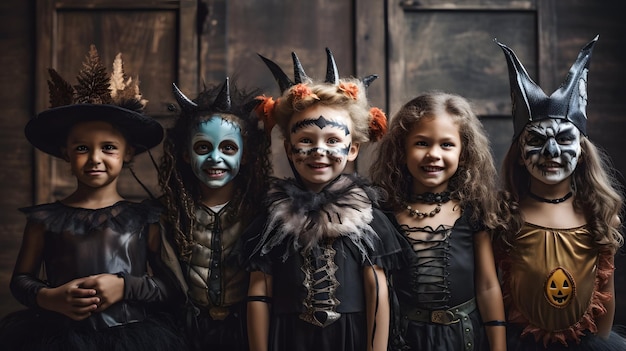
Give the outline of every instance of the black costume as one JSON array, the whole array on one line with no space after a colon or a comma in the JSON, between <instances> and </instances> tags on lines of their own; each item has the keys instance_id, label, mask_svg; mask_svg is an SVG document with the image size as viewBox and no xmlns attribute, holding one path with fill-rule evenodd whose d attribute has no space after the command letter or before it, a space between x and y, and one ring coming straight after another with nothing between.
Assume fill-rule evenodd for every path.
<instances>
[{"instance_id":1,"label":"black costume","mask_svg":"<svg viewBox=\"0 0 626 351\"><path fill-rule=\"evenodd\" d=\"M253 223L245 246L251 250L249 269L253 271L260 270L272 276L273 288L272 313L270 319L269 350L332 350L361 351L367 348L367 324L363 278L363 270L374 265L387 269L397 265L401 250L397 232L383 213L374 207L376 196L372 188L363 184L356 177L341 175L318 193L306 190L293 180L275 180L268 195L268 216ZM379 286L388 282L378 281Z\"/></svg>"},{"instance_id":2,"label":"black costume","mask_svg":"<svg viewBox=\"0 0 626 351\"><path fill-rule=\"evenodd\" d=\"M399 308L393 312L400 316L401 331L404 341L414 350L488 350L489 347L475 299L474 280L474 235L482 230L481 226L469 222L470 212L466 209L452 227L441 225L436 228L428 227L410 227L402 224L400 228L414 250L410 265L392 273L392 281L399 303Z\"/></svg>"},{"instance_id":3,"label":"black costume","mask_svg":"<svg viewBox=\"0 0 626 351\"><path fill-rule=\"evenodd\" d=\"M171 291L157 255L148 249L148 232L149 224L158 222L161 209L147 202L137 203L121 201L111 206L99 209L86 209L69 207L59 202L40 205L22 209L30 222L45 225L43 256L47 280L43 281L27 274L14 275L11 282L11 290L15 298L31 309L13 313L4 319L0 328L0 345L14 350L182 350L184 344L160 312L158 318L152 313L160 310L156 303L165 302ZM46 287L57 287L72 280L102 273L116 274L124 279L124 298L101 312L95 312L89 317L81 321L75 321L61 314L41 309L36 305L36 296L40 289ZM154 275L148 275L148 259Z\"/></svg>"}]
</instances>

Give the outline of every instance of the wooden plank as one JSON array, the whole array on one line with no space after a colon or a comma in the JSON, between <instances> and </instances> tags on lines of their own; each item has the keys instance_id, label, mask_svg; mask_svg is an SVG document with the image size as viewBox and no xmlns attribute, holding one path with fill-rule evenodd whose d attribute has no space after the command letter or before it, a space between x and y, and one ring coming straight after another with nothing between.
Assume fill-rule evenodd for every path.
<instances>
[{"instance_id":1,"label":"wooden plank","mask_svg":"<svg viewBox=\"0 0 626 351\"><path fill-rule=\"evenodd\" d=\"M388 80L386 56L386 34L385 3L378 0L356 0L355 5L355 68L356 76L361 78L370 74L377 74L379 78L371 84L367 91L368 98L371 104L383 110L388 111L387 103L388 97L386 93L388 84ZM368 175L376 150L376 146L373 142L361 146L358 158L355 162L355 168L360 175Z\"/></svg>"},{"instance_id":2,"label":"wooden plank","mask_svg":"<svg viewBox=\"0 0 626 351\"><path fill-rule=\"evenodd\" d=\"M34 198L32 185L33 181L33 150L24 136L24 127L33 114L33 105L35 100L33 78L33 64L35 57L33 41L36 35L35 22L35 1L22 1L16 2L6 1L0 3L0 47L2 51L0 58L0 66L4 68L0 74L0 79L4 84L0 85L0 103L3 107L3 112L0 116L0 148L3 152L2 166L0 170L0 250L0 318L10 312L23 308L13 297L9 290L9 283L19 248L26 219L17 209L31 204Z\"/></svg>"},{"instance_id":3,"label":"wooden plank","mask_svg":"<svg viewBox=\"0 0 626 351\"><path fill-rule=\"evenodd\" d=\"M400 2L400 6L406 11L429 11L427 10L444 11L470 10L485 11L516 10L529 10L535 8L537 0L521 1L484 0L460 0L452 1L430 0L405 0Z\"/></svg>"}]
</instances>

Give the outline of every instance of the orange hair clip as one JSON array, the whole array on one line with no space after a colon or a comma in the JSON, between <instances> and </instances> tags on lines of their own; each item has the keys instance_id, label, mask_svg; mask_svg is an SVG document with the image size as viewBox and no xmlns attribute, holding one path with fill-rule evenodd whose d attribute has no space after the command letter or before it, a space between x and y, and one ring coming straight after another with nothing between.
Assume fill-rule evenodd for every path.
<instances>
[{"instance_id":1,"label":"orange hair clip","mask_svg":"<svg viewBox=\"0 0 626 351\"><path fill-rule=\"evenodd\" d=\"M387 118L384 112L380 109L376 107L371 107L370 112L371 120L369 124L370 132L370 138L373 142L380 140L387 131Z\"/></svg>"},{"instance_id":2,"label":"orange hair clip","mask_svg":"<svg viewBox=\"0 0 626 351\"><path fill-rule=\"evenodd\" d=\"M343 82L338 85L338 89L343 92L346 96L350 97L353 101L357 99L358 92L359 90L357 85L353 83L343 83Z\"/></svg>"},{"instance_id":3,"label":"orange hair clip","mask_svg":"<svg viewBox=\"0 0 626 351\"><path fill-rule=\"evenodd\" d=\"M272 129L276 123L273 117L273 113L275 105L277 101L274 101L272 97L260 96L256 97L256 99L261 101L255 109L255 111L264 125L265 132L270 135Z\"/></svg>"}]
</instances>

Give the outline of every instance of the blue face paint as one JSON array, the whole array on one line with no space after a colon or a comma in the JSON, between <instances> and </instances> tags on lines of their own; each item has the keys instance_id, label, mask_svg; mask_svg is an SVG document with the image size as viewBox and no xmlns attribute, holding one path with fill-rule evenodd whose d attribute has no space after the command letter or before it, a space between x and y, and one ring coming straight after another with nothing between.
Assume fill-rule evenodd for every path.
<instances>
[{"instance_id":1,"label":"blue face paint","mask_svg":"<svg viewBox=\"0 0 626 351\"><path fill-rule=\"evenodd\" d=\"M200 123L191 132L191 137L189 151L189 157L192 170L198 179L209 188L221 188L233 180L238 173L240 169L243 150L243 140L240 127L235 123L224 119L219 116L215 115L208 120Z\"/></svg>"}]
</instances>

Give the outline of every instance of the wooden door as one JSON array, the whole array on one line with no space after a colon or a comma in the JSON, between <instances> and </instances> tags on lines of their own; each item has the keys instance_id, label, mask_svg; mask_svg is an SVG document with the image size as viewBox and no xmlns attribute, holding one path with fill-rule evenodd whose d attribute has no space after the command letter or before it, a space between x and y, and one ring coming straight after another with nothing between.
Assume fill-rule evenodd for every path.
<instances>
[{"instance_id":1,"label":"wooden door","mask_svg":"<svg viewBox=\"0 0 626 351\"><path fill-rule=\"evenodd\" d=\"M36 112L48 109L47 68L55 68L70 84L76 84L76 78L91 44L96 45L101 60L110 73L114 56L121 51L125 72L130 76L138 76L143 96L149 101L145 112L165 125L172 114L166 108L174 101L171 91L171 83L175 82L195 90L198 84L197 37L195 26L196 1L190 0L171 1L163 0L97 0L93 1L71 0L37 0L36 75ZM65 197L75 189L75 179L70 175L68 164L37 151L35 165L35 202L40 203L52 201ZM144 153L136 157L132 165L136 174L152 193L158 193L156 170L148 154ZM129 172L125 171L121 176L119 185L121 194L131 200L149 197L147 193ZM160 147L153 148L152 155L157 162L160 155Z\"/></svg>"},{"instance_id":2,"label":"wooden door","mask_svg":"<svg viewBox=\"0 0 626 351\"><path fill-rule=\"evenodd\" d=\"M506 62L500 48L494 43L495 38L513 49L531 76L540 84L552 84L555 79L553 75L553 37L551 1L537 1L467 0L448 2L433 0L388 2L389 24L388 80L389 112L396 113L403 104L419 94L432 89L458 94L469 99L489 133L497 168L510 144L512 134L511 105Z\"/></svg>"}]
</instances>

